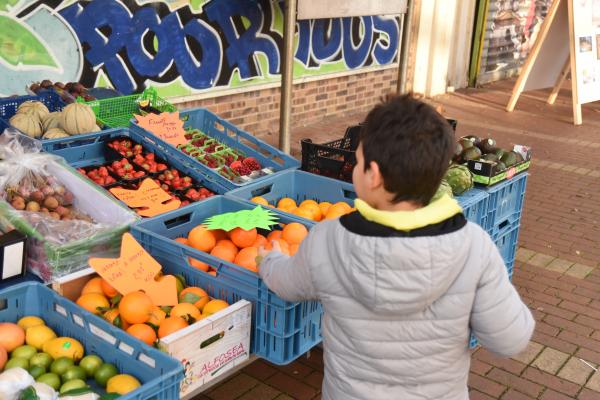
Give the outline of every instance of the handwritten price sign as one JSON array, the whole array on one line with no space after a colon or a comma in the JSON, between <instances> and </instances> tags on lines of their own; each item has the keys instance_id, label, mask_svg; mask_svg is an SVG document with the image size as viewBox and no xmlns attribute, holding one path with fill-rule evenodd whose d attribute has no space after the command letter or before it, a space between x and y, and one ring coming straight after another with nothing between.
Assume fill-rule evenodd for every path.
<instances>
[{"instance_id":1,"label":"handwritten price sign","mask_svg":"<svg viewBox=\"0 0 600 400\"><path fill-rule=\"evenodd\" d=\"M185 137L184 122L179 117L179 112L174 112L172 113L166 112L158 115L150 113L144 116L135 115L135 117L139 126L151 132L168 143L176 147L179 145L187 143L187 139Z\"/></svg>"},{"instance_id":2,"label":"handwritten price sign","mask_svg":"<svg viewBox=\"0 0 600 400\"><path fill-rule=\"evenodd\" d=\"M181 200L172 200L170 195L166 192L152 179L146 178L137 190L133 190L114 188L109 190L113 195L130 207L137 209L137 213L144 217L153 217L160 214L178 209L181 205Z\"/></svg>"},{"instance_id":3,"label":"handwritten price sign","mask_svg":"<svg viewBox=\"0 0 600 400\"><path fill-rule=\"evenodd\" d=\"M124 295L137 290L143 290L152 300L156 306L175 306L178 302L176 277L169 275L163 276L157 280L162 268L160 264L148 254L142 246L128 233L124 233L122 240L120 257L115 259L91 258L88 263L99 275L107 281L120 293Z\"/></svg>"}]
</instances>

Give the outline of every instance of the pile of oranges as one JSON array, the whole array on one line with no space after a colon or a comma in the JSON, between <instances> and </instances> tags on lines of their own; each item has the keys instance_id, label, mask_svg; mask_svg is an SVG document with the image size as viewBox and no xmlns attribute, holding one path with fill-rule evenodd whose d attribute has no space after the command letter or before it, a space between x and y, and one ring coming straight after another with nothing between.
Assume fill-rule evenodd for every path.
<instances>
[{"instance_id":1,"label":"pile of oranges","mask_svg":"<svg viewBox=\"0 0 600 400\"><path fill-rule=\"evenodd\" d=\"M125 330L126 332L151 346L156 344L159 339L178 331L223 309L228 307L228 303L222 300L211 299L203 289L196 287L185 287L183 281L177 276L178 305L171 307L159 307L154 304L149 296L141 291L135 291L122 296L107 282L100 277L94 277L85 284L76 303L88 311L100 316L113 325Z\"/></svg>"},{"instance_id":2,"label":"pile of oranges","mask_svg":"<svg viewBox=\"0 0 600 400\"><path fill-rule=\"evenodd\" d=\"M291 198L283 198L277 202L276 207L272 205L264 198L260 196L258 196L251 199L254 203L268 207L276 208L282 211L290 213L303 218L318 222L324 220L336 219L355 210L351 206L344 202L338 202L334 204L327 202L323 202L319 203L314 200L305 200L298 204Z\"/></svg>"},{"instance_id":3,"label":"pile of oranges","mask_svg":"<svg viewBox=\"0 0 600 400\"><path fill-rule=\"evenodd\" d=\"M223 260L240 266L254 272L258 272L258 267L256 261L258 250L261 246L267 250L271 250L273 241L277 241L283 253L292 256L297 252L300 244L308 234L307 228L302 224L294 222L282 226L283 230L274 230L265 236L259 233L257 229L247 230L237 228L227 232L220 230L208 230L201 224L190 231L187 238L176 238L178 242L189 246ZM215 275L216 273L209 265L191 257L188 262L194 267L205 272Z\"/></svg>"}]
</instances>

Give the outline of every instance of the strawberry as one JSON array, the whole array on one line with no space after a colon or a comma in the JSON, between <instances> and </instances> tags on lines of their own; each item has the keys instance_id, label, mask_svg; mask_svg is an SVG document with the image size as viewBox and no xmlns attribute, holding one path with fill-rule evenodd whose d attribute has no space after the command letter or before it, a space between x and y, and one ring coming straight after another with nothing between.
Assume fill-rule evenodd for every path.
<instances>
[{"instance_id":1,"label":"strawberry","mask_svg":"<svg viewBox=\"0 0 600 400\"><path fill-rule=\"evenodd\" d=\"M245 166L252 171L256 171L261 169L260 163L254 158L252 157L247 157L249 158L245 158L242 162L244 166Z\"/></svg>"},{"instance_id":2,"label":"strawberry","mask_svg":"<svg viewBox=\"0 0 600 400\"><path fill-rule=\"evenodd\" d=\"M236 162L233 162L230 166L231 169L235 170L241 168L243 164L239 161L234 161Z\"/></svg>"},{"instance_id":3,"label":"strawberry","mask_svg":"<svg viewBox=\"0 0 600 400\"><path fill-rule=\"evenodd\" d=\"M158 164L157 165L157 170L159 171L163 171L167 169L167 165L160 163Z\"/></svg>"}]
</instances>

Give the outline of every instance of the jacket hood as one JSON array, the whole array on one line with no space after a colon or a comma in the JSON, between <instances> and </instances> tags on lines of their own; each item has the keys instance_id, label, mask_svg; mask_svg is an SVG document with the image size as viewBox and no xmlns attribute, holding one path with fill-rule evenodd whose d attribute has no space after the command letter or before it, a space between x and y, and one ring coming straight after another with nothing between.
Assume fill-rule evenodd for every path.
<instances>
[{"instance_id":1,"label":"jacket hood","mask_svg":"<svg viewBox=\"0 0 600 400\"><path fill-rule=\"evenodd\" d=\"M467 238L466 220L454 199L446 198L414 212L384 212L372 209L363 202L357 201L357 212L342 218L340 222L344 225L346 237L340 239L351 246L343 246L351 251L341 258L347 260L342 265L338 275L340 280L349 292L355 293L356 300L369 309L384 315L393 314L397 315L410 314L424 310L445 294L462 270L468 257L470 242ZM401 231L397 228L410 226L415 229Z\"/></svg>"}]
</instances>

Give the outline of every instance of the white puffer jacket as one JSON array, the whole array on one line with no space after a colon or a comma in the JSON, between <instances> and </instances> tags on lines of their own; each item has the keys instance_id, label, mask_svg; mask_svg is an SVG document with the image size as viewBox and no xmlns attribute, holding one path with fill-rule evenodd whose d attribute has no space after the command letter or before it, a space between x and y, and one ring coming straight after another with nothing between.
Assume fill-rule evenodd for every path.
<instances>
[{"instance_id":1,"label":"white puffer jacket","mask_svg":"<svg viewBox=\"0 0 600 400\"><path fill-rule=\"evenodd\" d=\"M525 349L532 335L535 324L531 314L510 282L502 258L488 234L475 224L467 223L461 213L443 221L410 231L401 231L369 220L357 212L338 220L322 222L313 228L293 258L274 252L268 255L260 265L260 274L268 286L282 298L291 301L319 299L324 307L323 324L325 373L322 400L386 400L437 399L468 400L467 381L470 363L469 338L472 330L484 347L502 356L512 356Z\"/></svg>"}]
</instances>

